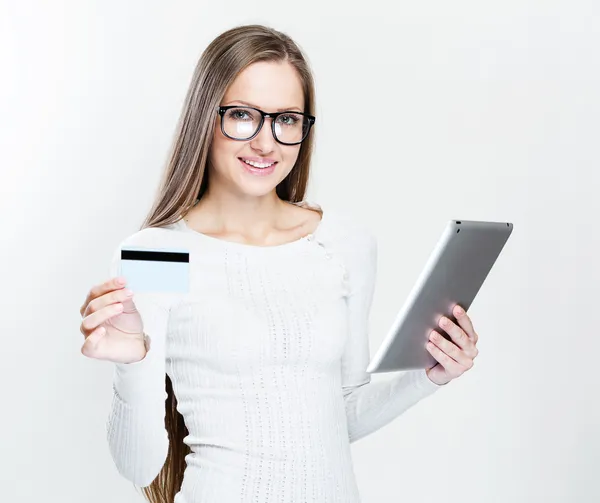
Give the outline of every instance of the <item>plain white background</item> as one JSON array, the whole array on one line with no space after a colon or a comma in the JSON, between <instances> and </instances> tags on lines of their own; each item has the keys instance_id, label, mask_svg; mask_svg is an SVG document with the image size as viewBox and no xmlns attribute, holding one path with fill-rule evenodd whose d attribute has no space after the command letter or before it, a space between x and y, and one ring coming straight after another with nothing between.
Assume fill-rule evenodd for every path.
<instances>
[{"instance_id":1,"label":"plain white background","mask_svg":"<svg viewBox=\"0 0 600 503\"><path fill-rule=\"evenodd\" d=\"M315 165L308 198L326 206L343 208L370 224L379 241L379 274L371 316L371 354L378 347L449 218L513 221L515 230L469 312L480 335L480 354L473 369L387 426L352 446L356 473L364 503L600 502L597 472L600 461L600 411L597 388L600 335L597 327L600 239L598 228L600 85L600 8L591 1L517 1L341 2L57 1L3 1L0 13L1 225L2 411L0 415L0 499L14 503L49 501L98 503L143 501L130 483L118 476L108 452L104 431L111 397L112 365L82 356L79 308L91 286L106 279L112 251L121 239L137 230L150 205L195 63L207 44L221 32L238 24L261 22L290 34L307 53L315 75L318 98Z\"/></svg>"}]
</instances>

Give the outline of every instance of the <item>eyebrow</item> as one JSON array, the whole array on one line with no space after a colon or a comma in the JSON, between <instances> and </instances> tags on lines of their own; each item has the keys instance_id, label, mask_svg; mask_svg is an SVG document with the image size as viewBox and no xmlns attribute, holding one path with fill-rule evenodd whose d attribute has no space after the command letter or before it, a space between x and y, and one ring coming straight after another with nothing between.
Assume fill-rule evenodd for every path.
<instances>
[{"instance_id":1,"label":"eyebrow","mask_svg":"<svg viewBox=\"0 0 600 503\"><path fill-rule=\"evenodd\" d=\"M240 100L231 100L233 101L229 102L226 106L233 103L232 102L242 103L244 105L255 108L259 109L261 108L256 105ZM289 111L297 111L302 112L302 109L299 107L292 106L294 107L283 108L277 109L276 112Z\"/></svg>"}]
</instances>

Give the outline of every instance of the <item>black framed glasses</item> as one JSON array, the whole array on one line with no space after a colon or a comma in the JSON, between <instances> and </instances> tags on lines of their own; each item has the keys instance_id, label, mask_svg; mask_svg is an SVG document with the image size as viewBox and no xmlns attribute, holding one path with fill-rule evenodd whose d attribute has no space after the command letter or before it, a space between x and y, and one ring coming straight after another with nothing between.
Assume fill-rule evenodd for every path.
<instances>
[{"instance_id":1,"label":"black framed glasses","mask_svg":"<svg viewBox=\"0 0 600 503\"><path fill-rule=\"evenodd\" d=\"M296 111L285 111L274 113L267 113L259 109L246 106L232 105L228 106L218 106L217 111L221 119L221 132L230 139L243 141L252 139L259 133L267 117L271 118L271 125L272 133L276 141L284 145L296 145L302 142L307 136L316 119L314 116Z\"/></svg>"}]
</instances>

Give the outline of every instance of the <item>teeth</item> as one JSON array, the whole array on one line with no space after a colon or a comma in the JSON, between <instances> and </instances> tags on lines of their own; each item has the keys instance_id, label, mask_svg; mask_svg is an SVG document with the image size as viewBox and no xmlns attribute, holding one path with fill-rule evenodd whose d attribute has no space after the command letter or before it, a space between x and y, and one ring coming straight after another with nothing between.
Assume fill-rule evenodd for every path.
<instances>
[{"instance_id":1,"label":"teeth","mask_svg":"<svg viewBox=\"0 0 600 503\"><path fill-rule=\"evenodd\" d=\"M272 166L275 163L268 163L270 164L263 163L259 163L251 161L245 160L244 161L245 163L257 168L264 168Z\"/></svg>"}]
</instances>

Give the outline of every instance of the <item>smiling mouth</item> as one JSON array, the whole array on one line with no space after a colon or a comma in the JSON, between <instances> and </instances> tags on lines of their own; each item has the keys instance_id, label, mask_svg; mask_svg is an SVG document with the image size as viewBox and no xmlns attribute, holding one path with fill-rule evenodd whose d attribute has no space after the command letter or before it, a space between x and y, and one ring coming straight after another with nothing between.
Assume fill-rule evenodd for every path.
<instances>
[{"instance_id":1,"label":"smiling mouth","mask_svg":"<svg viewBox=\"0 0 600 503\"><path fill-rule=\"evenodd\" d=\"M238 158L240 161L251 167L258 169L264 169L272 167L277 164L277 161L276 161L269 163L260 163L252 161L249 161L242 158Z\"/></svg>"}]
</instances>

